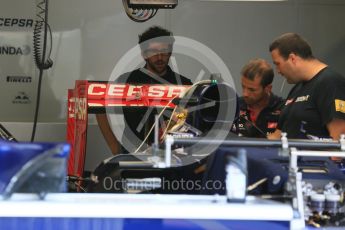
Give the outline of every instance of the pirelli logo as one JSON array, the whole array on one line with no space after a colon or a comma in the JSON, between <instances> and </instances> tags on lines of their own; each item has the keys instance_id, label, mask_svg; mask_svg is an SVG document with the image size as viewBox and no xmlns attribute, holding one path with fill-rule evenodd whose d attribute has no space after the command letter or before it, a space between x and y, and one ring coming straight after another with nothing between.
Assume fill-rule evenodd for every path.
<instances>
[{"instance_id":1,"label":"pirelli logo","mask_svg":"<svg viewBox=\"0 0 345 230\"><path fill-rule=\"evenodd\" d=\"M345 113L345 101L343 100L335 99L335 107L337 112L340 112Z\"/></svg>"},{"instance_id":2,"label":"pirelli logo","mask_svg":"<svg viewBox=\"0 0 345 230\"><path fill-rule=\"evenodd\" d=\"M32 81L32 77L30 76L7 76L6 80L7 82L16 83L31 83Z\"/></svg>"}]
</instances>

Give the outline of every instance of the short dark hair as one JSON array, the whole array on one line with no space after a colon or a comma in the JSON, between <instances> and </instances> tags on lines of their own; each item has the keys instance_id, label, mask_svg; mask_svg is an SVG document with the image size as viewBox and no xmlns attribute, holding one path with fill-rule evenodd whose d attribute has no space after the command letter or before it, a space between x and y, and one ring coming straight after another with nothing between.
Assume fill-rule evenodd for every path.
<instances>
[{"instance_id":1,"label":"short dark hair","mask_svg":"<svg viewBox=\"0 0 345 230\"><path fill-rule=\"evenodd\" d=\"M157 41L167 43L169 44L171 49L175 40L172 32L163 28L159 26L152 26L139 35L139 42L138 42L142 50L148 49L147 48L148 45L146 41L148 41L152 39L155 39L152 41ZM160 37L164 37L162 38L160 40Z\"/></svg>"},{"instance_id":2,"label":"short dark hair","mask_svg":"<svg viewBox=\"0 0 345 230\"><path fill-rule=\"evenodd\" d=\"M265 87L273 82L274 74L274 72L271 66L266 60L262 59L254 59L250 61L242 68L241 72L242 76L247 78L251 80L254 80L256 76L261 77L261 81L260 82L263 87Z\"/></svg>"},{"instance_id":3,"label":"short dark hair","mask_svg":"<svg viewBox=\"0 0 345 230\"><path fill-rule=\"evenodd\" d=\"M307 41L305 40L299 35L295 33L285 33L274 40L271 44L269 48L270 53L271 52L277 48L279 52L282 57L286 60L289 56L292 52L293 53L299 56L304 59L313 59L312 49L311 48Z\"/></svg>"}]
</instances>

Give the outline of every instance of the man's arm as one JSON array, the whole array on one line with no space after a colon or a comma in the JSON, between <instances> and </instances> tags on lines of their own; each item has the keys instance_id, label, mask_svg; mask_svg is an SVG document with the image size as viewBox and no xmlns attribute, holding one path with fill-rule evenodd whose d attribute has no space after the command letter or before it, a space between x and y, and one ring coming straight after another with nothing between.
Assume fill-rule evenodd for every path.
<instances>
[{"instance_id":1,"label":"man's arm","mask_svg":"<svg viewBox=\"0 0 345 230\"><path fill-rule=\"evenodd\" d=\"M341 119L333 119L332 121L327 124L327 128L331 137L335 140L339 140L341 134L345 134L345 120Z\"/></svg>"},{"instance_id":2,"label":"man's arm","mask_svg":"<svg viewBox=\"0 0 345 230\"><path fill-rule=\"evenodd\" d=\"M114 134L111 128L107 117L105 113L103 114L96 114L96 119L99 127L113 155L114 155L118 154L120 149L119 147L119 143Z\"/></svg>"}]
</instances>

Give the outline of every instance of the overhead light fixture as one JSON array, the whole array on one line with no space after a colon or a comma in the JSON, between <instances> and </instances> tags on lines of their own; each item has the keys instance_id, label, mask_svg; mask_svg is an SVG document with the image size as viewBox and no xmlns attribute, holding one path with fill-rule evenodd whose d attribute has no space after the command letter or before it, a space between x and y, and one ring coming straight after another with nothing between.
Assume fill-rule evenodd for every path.
<instances>
[{"instance_id":1,"label":"overhead light fixture","mask_svg":"<svg viewBox=\"0 0 345 230\"><path fill-rule=\"evenodd\" d=\"M158 9L171 9L175 8L178 4L178 0L122 0L125 11L128 17L132 20L136 22L144 22L154 17L158 11Z\"/></svg>"},{"instance_id":2,"label":"overhead light fixture","mask_svg":"<svg viewBox=\"0 0 345 230\"><path fill-rule=\"evenodd\" d=\"M159 9L164 8L162 9L170 8L174 8L177 6L178 2L178 0L129 0L128 5L133 8L155 8Z\"/></svg>"},{"instance_id":3,"label":"overhead light fixture","mask_svg":"<svg viewBox=\"0 0 345 230\"><path fill-rule=\"evenodd\" d=\"M208 2L270 2L285 1L289 1L287 0L201 0L199 1Z\"/></svg>"}]
</instances>

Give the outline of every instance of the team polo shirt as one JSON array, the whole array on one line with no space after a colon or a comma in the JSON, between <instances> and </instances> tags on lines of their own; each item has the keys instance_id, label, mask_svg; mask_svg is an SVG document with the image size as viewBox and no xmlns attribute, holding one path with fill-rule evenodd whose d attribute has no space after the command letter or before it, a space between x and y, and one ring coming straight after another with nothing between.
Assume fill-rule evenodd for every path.
<instances>
[{"instance_id":1,"label":"team polo shirt","mask_svg":"<svg viewBox=\"0 0 345 230\"><path fill-rule=\"evenodd\" d=\"M268 105L261 111L255 119L251 116L251 112L242 97L239 100L239 106L240 110L239 113L239 117L233 129L236 133L246 137L266 137L267 134L272 133L276 129L281 111L284 104L284 100L280 97L273 94L271 94Z\"/></svg>"},{"instance_id":2,"label":"team polo shirt","mask_svg":"<svg viewBox=\"0 0 345 230\"><path fill-rule=\"evenodd\" d=\"M334 119L345 119L345 78L328 67L323 69L309 81L297 83L290 92L287 98L284 109L278 124L278 128L287 134L288 138L301 138L305 139L324 138L329 138L330 136L327 128L327 124Z\"/></svg>"}]
</instances>

